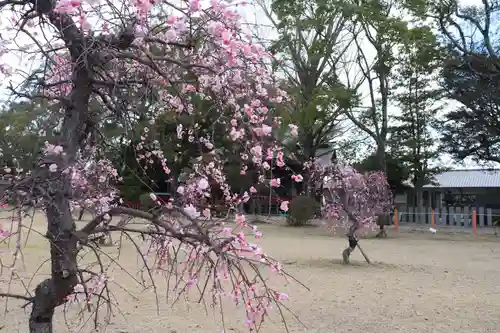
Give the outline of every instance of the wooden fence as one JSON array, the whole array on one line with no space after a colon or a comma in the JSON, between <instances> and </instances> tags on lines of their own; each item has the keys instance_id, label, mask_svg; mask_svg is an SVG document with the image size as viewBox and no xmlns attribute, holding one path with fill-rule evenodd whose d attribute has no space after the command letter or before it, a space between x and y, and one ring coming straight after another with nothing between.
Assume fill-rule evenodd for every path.
<instances>
[{"instance_id":1,"label":"wooden fence","mask_svg":"<svg viewBox=\"0 0 500 333\"><path fill-rule=\"evenodd\" d=\"M440 209L436 208L424 207L400 206L394 211L395 216L393 216L399 224L412 223L423 224L427 224L436 226L443 225L468 228L473 227L483 228L486 227L493 227L500 219L500 211L491 208L479 207L444 207Z\"/></svg>"},{"instance_id":2,"label":"wooden fence","mask_svg":"<svg viewBox=\"0 0 500 333\"><path fill-rule=\"evenodd\" d=\"M261 215L286 215L286 213L280 209L280 206L283 201L291 201L292 198L286 197L270 196L260 196L252 196L248 202L243 204L241 208L244 212L248 214ZM211 203L212 210L217 210L218 206L222 207L226 205L223 200L220 200ZM141 205L139 201L136 202L130 201L125 202L125 206L140 209ZM164 202L168 201L161 197ZM224 210L223 208L220 209Z\"/></svg>"}]
</instances>

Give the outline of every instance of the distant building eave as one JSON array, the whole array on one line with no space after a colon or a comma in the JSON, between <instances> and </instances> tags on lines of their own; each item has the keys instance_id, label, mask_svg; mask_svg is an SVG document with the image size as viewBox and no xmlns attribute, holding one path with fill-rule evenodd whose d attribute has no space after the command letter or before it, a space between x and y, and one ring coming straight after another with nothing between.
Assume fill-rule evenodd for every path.
<instances>
[{"instance_id":1,"label":"distant building eave","mask_svg":"<svg viewBox=\"0 0 500 333\"><path fill-rule=\"evenodd\" d=\"M440 188L450 188L448 189L457 188L500 188L500 169L464 169L460 170L451 170L435 175L434 184L429 184L424 186L425 189Z\"/></svg>"}]
</instances>

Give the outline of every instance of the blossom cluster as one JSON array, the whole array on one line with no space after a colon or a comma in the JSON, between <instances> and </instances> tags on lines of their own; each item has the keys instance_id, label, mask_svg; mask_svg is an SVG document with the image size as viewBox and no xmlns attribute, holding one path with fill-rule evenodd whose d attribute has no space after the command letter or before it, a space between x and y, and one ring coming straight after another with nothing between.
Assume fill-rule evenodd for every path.
<instances>
[{"instance_id":1,"label":"blossom cluster","mask_svg":"<svg viewBox=\"0 0 500 333\"><path fill-rule=\"evenodd\" d=\"M245 322L252 329L259 325L270 310L275 301L284 301L288 299L288 295L274 289L270 290L258 282L258 276L253 277L248 273L238 270L234 270L235 263L227 259L219 259L214 270L207 276L205 272L197 269L205 264L210 248L206 246L201 246L194 248L187 246L180 246L174 239L167 237L158 237L143 250L144 257L154 257L152 265L157 271L166 272L172 269L169 261L176 260L175 269L176 277L180 277L183 283L177 282L175 287L178 291L186 289L190 290L199 283L206 285L206 279L213 279L208 285L212 286L212 293L218 296L231 299L236 306L244 303L246 316ZM271 276L283 276L281 264L266 254L259 245L251 242L248 237L261 238L262 234L255 225L248 225L244 215L238 214L235 218L235 226L222 226L214 231L214 237L226 240L221 251L232 256L237 256L240 260L268 266ZM184 260L172 254L181 250L185 252ZM245 229L250 229L254 235L250 236L245 233Z\"/></svg>"},{"instance_id":2,"label":"blossom cluster","mask_svg":"<svg viewBox=\"0 0 500 333\"><path fill-rule=\"evenodd\" d=\"M164 2L135 0L131 2L140 21L134 26L133 42L125 50L105 44L127 18L116 10L106 11L106 3L71 0L58 0L53 14L71 18L85 39L100 47L81 55L82 63L106 59L104 63L86 69L92 77L92 99L102 103L102 111L81 116L81 128L87 128L83 121L92 120L99 129L109 118L117 122L123 119L146 118L148 125L139 127L140 138L128 137L133 143L137 161L144 170L159 165L165 174L170 176L173 161L167 160L162 149L157 128L165 115L175 118L207 111L200 104L215 108L220 115L217 123L236 149L240 158L241 174L245 174L250 167L258 169L260 173L258 181L272 187L282 186L279 178L265 179L264 175L272 166L285 167L285 153L275 138L282 121L275 115L275 106L289 99L278 80L266 68L273 57L244 30L236 2L213 0L205 8L198 0L182 1L177 7ZM225 157L211 133L201 133L195 124L183 125L179 124L174 135L202 148L199 156L194 156L189 178L175 189L176 195L165 204L152 193L151 198L162 213L150 221L164 232L149 233L145 243L149 250L143 254L150 258L158 258L157 269L165 269L166 265L180 270L188 287L199 283L204 266L209 267L216 278L213 294L230 297L238 304L245 304L245 319L250 328L257 328L268 313L272 303L287 300L287 295L269 287L261 278L235 272L246 270L245 263L256 263L266 266L277 275L284 277L281 266L248 238L248 229L256 240L264 235L254 226L248 225L243 215L235 214L235 227L202 223L211 217L209 203L216 190L220 191L227 206L234 210L258 191L254 185L243 193L232 193L224 169ZM68 181L72 188L71 207L90 209L105 217L100 230L107 227L119 194L115 185L122 180L113 163L107 159L105 142L90 143L93 133L89 132L76 153L67 151L61 142L46 142L40 166L49 182ZM72 61L67 46L44 52L49 68L42 91L49 100L68 99L76 88L72 80L80 63ZM131 99L125 107L120 96L132 96L142 90L154 91L156 105L136 118L141 99ZM97 277L75 286L76 295L88 297L101 291L107 279L103 271ZM184 262L168 261L173 246L180 243L187 254ZM120 124L126 133L136 130L139 125L136 120ZM70 111L62 109L53 114L65 121ZM288 129L292 136L299 136L297 125L290 125ZM208 259L215 255L218 259L216 267L211 267ZM293 181L302 182L302 175L294 175ZM281 209L288 210L288 202L281 202ZM178 206L183 210L181 216L174 214ZM236 280L227 277L235 273Z\"/></svg>"},{"instance_id":3,"label":"blossom cluster","mask_svg":"<svg viewBox=\"0 0 500 333\"><path fill-rule=\"evenodd\" d=\"M323 209L325 217L328 221L327 226L334 231L339 227L351 230L373 229L375 225L376 220L379 216L388 214L392 207L393 199L392 193L388 184L385 174L381 172L373 172L361 173L351 167L339 165L335 165L325 168L309 165L312 174L319 176L325 201Z\"/></svg>"}]
</instances>

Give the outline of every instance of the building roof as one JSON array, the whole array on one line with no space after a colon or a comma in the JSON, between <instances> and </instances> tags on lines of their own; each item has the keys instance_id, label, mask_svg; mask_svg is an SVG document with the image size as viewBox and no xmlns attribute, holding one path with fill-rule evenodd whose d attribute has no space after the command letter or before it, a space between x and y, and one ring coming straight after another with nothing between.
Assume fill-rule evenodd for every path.
<instances>
[{"instance_id":1,"label":"building roof","mask_svg":"<svg viewBox=\"0 0 500 333\"><path fill-rule=\"evenodd\" d=\"M332 164L331 159L334 152L330 147L326 148L318 148L316 153L317 157L316 159L320 166L324 167L328 167Z\"/></svg>"},{"instance_id":2,"label":"building roof","mask_svg":"<svg viewBox=\"0 0 500 333\"><path fill-rule=\"evenodd\" d=\"M424 186L424 188L489 188L496 187L500 188L500 169L470 169L468 170L452 170L441 173L435 176L434 183L436 184L429 184Z\"/></svg>"}]
</instances>

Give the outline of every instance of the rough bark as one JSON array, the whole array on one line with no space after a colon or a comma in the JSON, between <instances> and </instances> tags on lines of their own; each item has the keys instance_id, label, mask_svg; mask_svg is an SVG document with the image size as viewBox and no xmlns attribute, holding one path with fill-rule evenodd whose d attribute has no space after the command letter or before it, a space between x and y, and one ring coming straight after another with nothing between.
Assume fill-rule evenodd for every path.
<instances>
[{"instance_id":1,"label":"rough bark","mask_svg":"<svg viewBox=\"0 0 500 333\"><path fill-rule=\"evenodd\" d=\"M50 242L51 268L51 277L38 285L36 289L29 321L30 333L53 333L53 327L52 323L55 308L63 303L68 295L73 292L74 286L78 283L77 266L77 245L78 239L73 235L76 229L70 207L70 201L72 189L70 180L68 176L60 171L46 176L45 189L48 195L46 202L47 232L46 236ZM88 108L90 93L90 82L87 71L83 68L75 69L73 89L66 104L64 120L61 129L60 144L64 149L66 153L64 161L60 161L59 169L75 161L82 129ZM40 173L47 172L46 168L40 168Z\"/></svg>"},{"instance_id":2,"label":"rough bark","mask_svg":"<svg viewBox=\"0 0 500 333\"><path fill-rule=\"evenodd\" d=\"M102 51L91 46L93 36L86 36L67 13L54 11L56 0L30 0L37 14L46 18L58 32L68 51L73 64L72 83L71 93L65 98L61 100L61 105L65 110L58 144L63 147L65 153L63 157L47 156L41 163L41 167L35 170L37 183L44 195L47 221L47 232L46 236L51 245L50 253L51 257L51 276L36 287L29 323L30 333L53 333L53 327L52 322L55 308L65 302L66 297L72 293L78 281L77 262L77 247L78 239L75 235L76 228L70 207L70 202L72 190L69 176L61 172L65 167L75 162L77 154L85 139L92 129L86 126L89 122L89 102L92 91L93 71L91 64L104 60L98 56ZM134 39L134 28L137 20L132 20L122 32L116 35L106 35L106 43L110 48L125 49L129 47ZM57 163L59 172L48 173L46 164Z\"/></svg>"},{"instance_id":3,"label":"rough bark","mask_svg":"<svg viewBox=\"0 0 500 333\"><path fill-rule=\"evenodd\" d=\"M350 256L351 254L355 249L358 244L358 242L355 236L351 234L352 235L348 235L348 239L349 245L343 252L342 254L343 258L343 263L345 264L349 264L350 262Z\"/></svg>"},{"instance_id":4,"label":"rough bark","mask_svg":"<svg viewBox=\"0 0 500 333\"><path fill-rule=\"evenodd\" d=\"M379 170L387 174L387 165L385 141L381 141L378 145L376 154L378 163L379 165ZM382 237L387 237L387 232L386 234L385 225L389 223L388 222L386 218L383 216L381 216L377 218L377 224L379 227L379 231L377 235L376 236L377 238Z\"/></svg>"},{"instance_id":5,"label":"rough bark","mask_svg":"<svg viewBox=\"0 0 500 333\"><path fill-rule=\"evenodd\" d=\"M83 216L85 212L86 211L82 208L80 211L78 219L80 222L83 218Z\"/></svg>"},{"instance_id":6,"label":"rough bark","mask_svg":"<svg viewBox=\"0 0 500 333\"><path fill-rule=\"evenodd\" d=\"M389 216L385 216L385 215L383 216L379 216L377 219L377 224L379 227L379 231L376 236L376 238L387 237L387 233L384 226L389 224L388 218L389 220Z\"/></svg>"}]
</instances>

